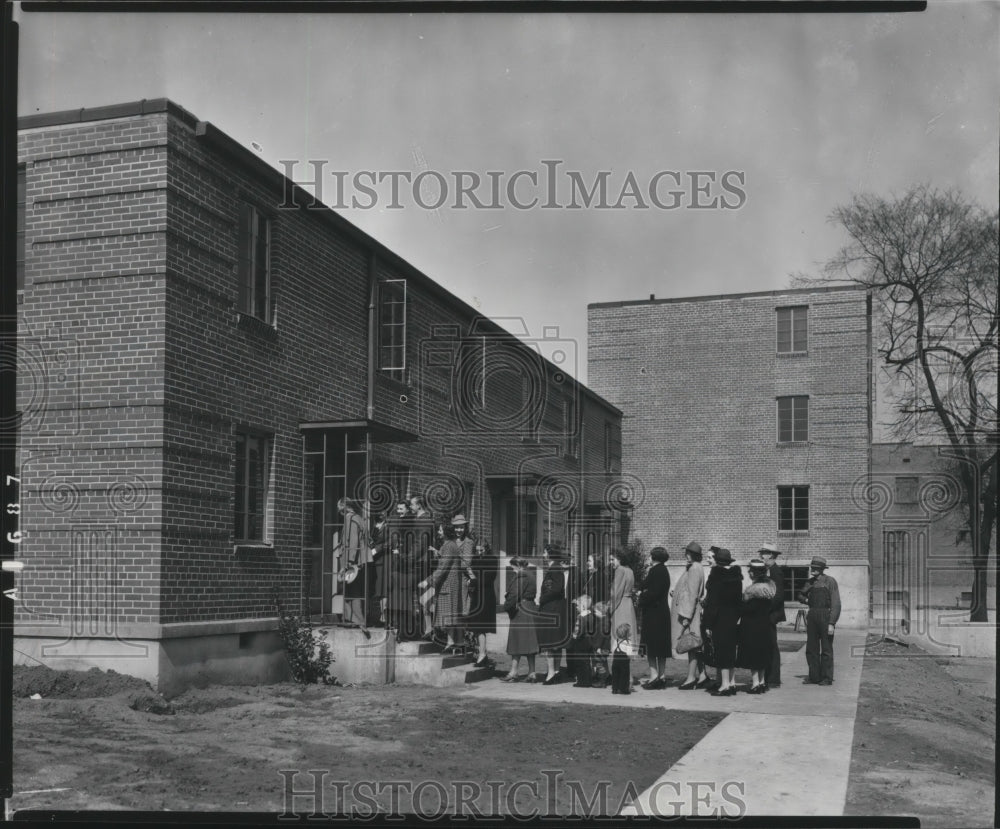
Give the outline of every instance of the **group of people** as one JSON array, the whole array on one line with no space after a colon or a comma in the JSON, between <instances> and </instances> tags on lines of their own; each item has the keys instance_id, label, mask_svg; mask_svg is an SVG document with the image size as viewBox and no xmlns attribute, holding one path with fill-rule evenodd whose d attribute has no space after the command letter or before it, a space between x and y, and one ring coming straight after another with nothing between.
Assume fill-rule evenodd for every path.
<instances>
[{"instance_id":1,"label":"group of people","mask_svg":"<svg viewBox=\"0 0 1000 829\"><path fill-rule=\"evenodd\" d=\"M487 664L486 635L496 631L496 579L499 561L486 540L474 540L466 517L460 513L447 520L435 520L416 496L377 516L374 526L367 532L359 510L344 498L337 504L344 520L343 536L338 553L340 565L337 572L343 584L344 622L362 627L384 625L395 630L398 641L438 640L446 654L464 653L470 648L475 650L479 667Z\"/></svg>"},{"instance_id":2,"label":"group of people","mask_svg":"<svg viewBox=\"0 0 1000 829\"><path fill-rule=\"evenodd\" d=\"M782 684L776 625L785 620L783 571L775 560L780 553L774 545L763 544L749 563L747 584L729 549L712 545L704 556L700 543L693 541L683 549L687 567L671 588L668 551L660 545L649 552L652 564L641 590L636 590L634 574L616 550L609 553L606 565L591 554L583 568L572 567L568 553L556 542L545 545L541 572L524 556L511 557L502 608L510 618L506 648L512 666L502 681L518 681L522 657L527 664L526 682L551 685L566 677L579 688L609 685L614 654L632 655L639 612L642 622L640 643L648 661L649 676L641 688L653 690L667 687L667 660L676 651L687 655L688 673L679 690L705 689L720 697L737 694L734 675L737 666L750 670L749 694L761 694ZM477 666L492 666L486 647L487 635L496 633L498 558L485 540L476 540L462 514L436 522L416 498L396 506L394 521L384 512L367 535L359 513L343 500L345 560L366 578L346 580L344 621L361 624L382 623L396 630L399 640L436 639L448 655L474 651ZM833 682L832 637L841 611L837 582L825 573L827 561L815 556L810 564L810 577L796 598L808 605L806 654L810 673L805 683L827 685ZM546 675L541 681L536 674L536 657L546 658Z\"/></svg>"}]
</instances>

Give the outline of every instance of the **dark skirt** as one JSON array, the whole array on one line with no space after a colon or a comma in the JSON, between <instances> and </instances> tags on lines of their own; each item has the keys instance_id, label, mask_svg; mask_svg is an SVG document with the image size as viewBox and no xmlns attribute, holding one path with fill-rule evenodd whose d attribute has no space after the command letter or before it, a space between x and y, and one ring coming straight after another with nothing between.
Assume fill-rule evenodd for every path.
<instances>
[{"instance_id":1,"label":"dark skirt","mask_svg":"<svg viewBox=\"0 0 1000 829\"><path fill-rule=\"evenodd\" d=\"M510 621L506 651L509 655L517 656L538 654L539 648L536 627L538 609L533 601L525 601L520 604L515 615Z\"/></svg>"},{"instance_id":2,"label":"dark skirt","mask_svg":"<svg viewBox=\"0 0 1000 829\"><path fill-rule=\"evenodd\" d=\"M767 669L770 665L772 657L771 625L769 619L770 602L766 600L758 600L760 604L748 603L748 610L744 612L739 626L737 666L758 671Z\"/></svg>"},{"instance_id":3,"label":"dark skirt","mask_svg":"<svg viewBox=\"0 0 1000 829\"><path fill-rule=\"evenodd\" d=\"M735 667L738 642L738 615L736 611L728 609L719 609L714 625L711 629L713 650L712 661L706 663L718 668L729 669Z\"/></svg>"},{"instance_id":4,"label":"dark skirt","mask_svg":"<svg viewBox=\"0 0 1000 829\"><path fill-rule=\"evenodd\" d=\"M570 638L569 611L570 605L565 598L559 597L540 606L536 629L538 645L541 650L555 650L566 647Z\"/></svg>"},{"instance_id":5,"label":"dark skirt","mask_svg":"<svg viewBox=\"0 0 1000 829\"><path fill-rule=\"evenodd\" d=\"M477 634L496 633L496 620L497 606L493 581L480 578L473 582L469 599L469 611L465 618L465 629Z\"/></svg>"},{"instance_id":6,"label":"dark skirt","mask_svg":"<svg viewBox=\"0 0 1000 829\"><path fill-rule=\"evenodd\" d=\"M655 606L648 606L642 609L641 643L644 647L647 657L660 658L666 658L672 656L671 618L668 605L667 607L665 602L663 607Z\"/></svg>"}]
</instances>

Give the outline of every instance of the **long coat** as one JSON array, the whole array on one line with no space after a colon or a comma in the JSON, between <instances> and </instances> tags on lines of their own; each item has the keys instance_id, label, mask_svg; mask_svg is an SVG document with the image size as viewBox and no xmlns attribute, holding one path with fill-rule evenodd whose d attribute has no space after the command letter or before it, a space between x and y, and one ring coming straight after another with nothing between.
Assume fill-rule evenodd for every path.
<instances>
[{"instance_id":1,"label":"long coat","mask_svg":"<svg viewBox=\"0 0 1000 829\"><path fill-rule=\"evenodd\" d=\"M539 600L539 616L536 631L539 648L543 650L556 650L566 646L571 636L569 606L565 596L565 575L568 568L557 562L550 565L543 578Z\"/></svg>"},{"instance_id":2,"label":"long coat","mask_svg":"<svg viewBox=\"0 0 1000 829\"><path fill-rule=\"evenodd\" d=\"M435 588L436 600L434 625L438 627L455 627L461 624L463 611L462 596L464 583L459 548L454 540L446 539L440 548L435 570L431 576L431 585Z\"/></svg>"},{"instance_id":3,"label":"long coat","mask_svg":"<svg viewBox=\"0 0 1000 829\"><path fill-rule=\"evenodd\" d=\"M463 604L462 611L464 615L468 615L471 605L472 595L472 561L475 554L475 542L467 536L460 541L456 539L459 550L462 574L462 600Z\"/></svg>"},{"instance_id":4,"label":"long coat","mask_svg":"<svg viewBox=\"0 0 1000 829\"><path fill-rule=\"evenodd\" d=\"M670 576L667 567L661 562L657 562L650 570L646 578L645 587L639 596L639 603L642 613L642 634L641 641L646 649L647 656L658 658L665 658L671 655L671 623L669 603Z\"/></svg>"},{"instance_id":5,"label":"long coat","mask_svg":"<svg viewBox=\"0 0 1000 829\"><path fill-rule=\"evenodd\" d=\"M471 564L471 568L476 577L472 584L470 596L470 607L465 622L467 628L476 634L495 633L497 605L495 589L499 561L496 555L474 555Z\"/></svg>"},{"instance_id":6,"label":"long coat","mask_svg":"<svg viewBox=\"0 0 1000 829\"><path fill-rule=\"evenodd\" d=\"M784 576L782 568L775 563L768 572L768 577L773 582L776 592L772 604L769 618L773 625L786 621L786 617L784 605Z\"/></svg>"},{"instance_id":7,"label":"long coat","mask_svg":"<svg viewBox=\"0 0 1000 829\"><path fill-rule=\"evenodd\" d=\"M637 627L634 602L631 596L634 589L634 572L626 566L620 565L614 569L614 579L612 587L611 602L612 617L611 630L613 636L621 623L629 624L632 638L637 634Z\"/></svg>"},{"instance_id":8,"label":"long coat","mask_svg":"<svg viewBox=\"0 0 1000 829\"><path fill-rule=\"evenodd\" d=\"M703 621L704 628L711 631L715 654L714 663L716 667L727 669L735 667L737 644L737 633L742 597L742 573L739 566L732 565L728 567L718 566L713 567L707 579Z\"/></svg>"},{"instance_id":9,"label":"long coat","mask_svg":"<svg viewBox=\"0 0 1000 829\"><path fill-rule=\"evenodd\" d=\"M699 562L692 562L678 579L674 587L672 613L674 621L673 629L674 645L684 628L684 624L679 620L686 619L691 631L697 635L701 636L702 618L702 601L706 580L705 569Z\"/></svg>"},{"instance_id":10,"label":"long coat","mask_svg":"<svg viewBox=\"0 0 1000 829\"><path fill-rule=\"evenodd\" d=\"M509 576L507 591L505 597L505 608L514 612L510 619L506 652L513 656L532 655L537 653L539 649L536 631L536 625L538 610L535 600L537 588L537 577L533 568L526 568L520 571L512 570Z\"/></svg>"},{"instance_id":11,"label":"long coat","mask_svg":"<svg viewBox=\"0 0 1000 829\"><path fill-rule=\"evenodd\" d=\"M737 666L759 671L766 670L771 663L772 655L771 628L770 616L775 595L775 584L769 580L753 582L744 590L740 613L740 620L738 632L738 645Z\"/></svg>"}]
</instances>

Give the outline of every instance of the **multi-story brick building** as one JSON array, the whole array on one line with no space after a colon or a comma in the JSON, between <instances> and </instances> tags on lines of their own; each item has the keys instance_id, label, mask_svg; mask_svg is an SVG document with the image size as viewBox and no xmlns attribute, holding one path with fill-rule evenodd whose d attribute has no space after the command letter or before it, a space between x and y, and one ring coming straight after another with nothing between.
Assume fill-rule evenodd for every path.
<instances>
[{"instance_id":1,"label":"multi-story brick building","mask_svg":"<svg viewBox=\"0 0 1000 829\"><path fill-rule=\"evenodd\" d=\"M477 532L503 551L537 555L545 538L563 539L578 555L618 541L619 410L571 378L576 347L549 330L528 344L490 321L340 216L321 205L224 133L165 99L21 118L19 125L19 380L22 560L16 632L21 652L57 667L102 666L147 677L168 690L201 680L282 676L285 667L275 629L275 591L287 605L333 616L339 611L334 538L341 525L337 499L351 496L375 511L414 494L440 513L468 513Z\"/></svg>"},{"instance_id":2,"label":"multi-story brick building","mask_svg":"<svg viewBox=\"0 0 1000 829\"><path fill-rule=\"evenodd\" d=\"M680 562L682 547L691 539L730 548L738 562L745 564L763 542L777 544L787 573L785 599L795 608L794 594L813 555L825 556L842 589L844 625L866 625L869 615L869 555L870 513L860 501L870 470L871 332L869 295L858 288L822 288L688 298L596 303L588 306L589 385L622 410L622 468L643 483L643 506L634 512L632 532L648 544L664 544Z\"/></svg>"}]
</instances>

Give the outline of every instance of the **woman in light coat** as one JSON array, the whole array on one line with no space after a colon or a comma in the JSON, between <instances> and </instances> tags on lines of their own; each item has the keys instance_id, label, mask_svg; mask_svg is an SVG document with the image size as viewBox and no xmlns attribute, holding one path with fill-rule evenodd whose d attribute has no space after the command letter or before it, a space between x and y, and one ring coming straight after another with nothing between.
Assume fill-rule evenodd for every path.
<instances>
[{"instance_id":1,"label":"woman in light coat","mask_svg":"<svg viewBox=\"0 0 1000 829\"><path fill-rule=\"evenodd\" d=\"M632 635L636 634L637 626L633 594L635 585L634 573L630 568L621 563L620 553L612 551L609 561L613 571L613 580L610 599L611 613L611 631L617 630L621 624L629 624Z\"/></svg>"},{"instance_id":2,"label":"woman in light coat","mask_svg":"<svg viewBox=\"0 0 1000 829\"><path fill-rule=\"evenodd\" d=\"M685 571L679 578L673 590L673 630L677 639L686 629L701 637L702 598L705 590L706 573L701 563L702 553L700 545L692 540L684 550L687 562ZM686 681L677 687L681 690L688 690L707 687L710 683L702 658L701 649L695 649L687 652L688 666L688 673Z\"/></svg>"}]
</instances>

